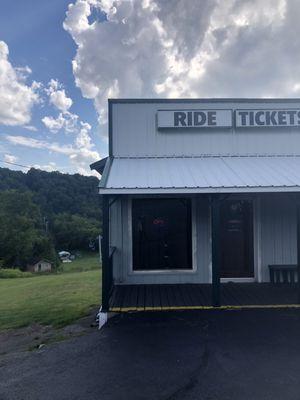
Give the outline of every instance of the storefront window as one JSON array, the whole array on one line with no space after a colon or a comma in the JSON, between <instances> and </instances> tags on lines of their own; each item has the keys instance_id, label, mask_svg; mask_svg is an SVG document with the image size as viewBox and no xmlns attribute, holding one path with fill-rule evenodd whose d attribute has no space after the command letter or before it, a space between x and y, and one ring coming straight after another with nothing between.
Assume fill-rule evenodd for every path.
<instances>
[{"instance_id":1,"label":"storefront window","mask_svg":"<svg viewBox=\"0 0 300 400\"><path fill-rule=\"evenodd\" d=\"M164 270L175 269L179 270L192 269L191 200L184 198L175 198L173 199L137 199L132 201L133 252L133 270Z\"/></svg>"}]
</instances>

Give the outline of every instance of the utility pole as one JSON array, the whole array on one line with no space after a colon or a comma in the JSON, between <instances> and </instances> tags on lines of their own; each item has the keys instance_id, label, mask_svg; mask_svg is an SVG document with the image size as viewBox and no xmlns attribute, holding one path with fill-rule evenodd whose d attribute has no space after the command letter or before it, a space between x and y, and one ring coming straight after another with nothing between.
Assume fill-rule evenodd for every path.
<instances>
[{"instance_id":1,"label":"utility pole","mask_svg":"<svg viewBox=\"0 0 300 400\"><path fill-rule=\"evenodd\" d=\"M45 233L48 234L48 225L49 221L48 221L47 217L44 216L43 221L44 219Z\"/></svg>"}]
</instances>

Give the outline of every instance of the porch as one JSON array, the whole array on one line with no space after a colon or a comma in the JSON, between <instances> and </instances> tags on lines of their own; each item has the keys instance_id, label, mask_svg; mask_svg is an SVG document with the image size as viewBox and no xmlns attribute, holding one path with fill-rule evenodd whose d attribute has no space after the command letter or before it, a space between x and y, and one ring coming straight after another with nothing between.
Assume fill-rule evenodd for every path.
<instances>
[{"instance_id":1,"label":"porch","mask_svg":"<svg viewBox=\"0 0 300 400\"><path fill-rule=\"evenodd\" d=\"M145 311L158 310L203 309L214 308L212 300L213 296L211 284L151 284L149 285L114 285L111 294L109 304L109 311L114 312ZM245 308L271 308L300 307L298 300L297 284L248 283L234 283L230 282L220 284L220 308L226 309Z\"/></svg>"}]
</instances>

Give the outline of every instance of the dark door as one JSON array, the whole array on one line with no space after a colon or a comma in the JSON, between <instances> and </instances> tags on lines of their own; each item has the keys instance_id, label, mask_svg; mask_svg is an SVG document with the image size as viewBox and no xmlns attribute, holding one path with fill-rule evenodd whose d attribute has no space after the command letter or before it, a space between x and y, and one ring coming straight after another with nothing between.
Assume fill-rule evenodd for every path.
<instances>
[{"instance_id":1,"label":"dark door","mask_svg":"<svg viewBox=\"0 0 300 400\"><path fill-rule=\"evenodd\" d=\"M221 277L228 278L254 277L253 258L253 209L251 201L239 200L225 200L221 206Z\"/></svg>"}]
</instances>

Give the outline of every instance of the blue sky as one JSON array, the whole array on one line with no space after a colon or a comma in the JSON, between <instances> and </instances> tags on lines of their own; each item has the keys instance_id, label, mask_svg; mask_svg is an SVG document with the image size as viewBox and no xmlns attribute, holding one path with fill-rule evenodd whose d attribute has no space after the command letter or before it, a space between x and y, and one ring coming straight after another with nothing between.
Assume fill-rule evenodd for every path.
<instances>
[{"instance_id":1,"label":"blue sky","mask_svg":"<svg viewBox=\"0 0 300 400\"><path fill-rule=\"evenodd\" d=\"M90 174L89 164L107 155L107 99L114 97L167 97L184 98L227 97L300 97L300 5L298 0L169 0L17 0L13 1L3 0L1 4L0 25L0 161L0 165L20 169L12 164L4 164L2 160L48 170L58 170L64 172Z\"/></svg>"},{"instance_id":2,"label":"blue sky","mask_svg":"<svg viewBox=\"0 0 300 400\"><path fill-rule=\"evenodd\" d=\"M32 79L45 85L52 79L58 80L63 86L67 96L71 98L73 102L70 112L77 114L82 121L88 122L91 126L90 136L100 154L105 154L107 150L107 142L102 139L98 129L97 114L91 99L87 99L82 96L80 89L76 87L72 70L72 60L76 53L76 46L70 35L63 28L63 21L70 1L60 0L18 0L14 2L4 2L0 18L0 39L6 43L9 49L9 61L15 67L23 67L28 66L32 71L27 81L29 85ZM4 140L4 136L23 136L41 140L53 141L58 142L62 145L70 144L74 138L69 134L61 133L54 135L48 131L41 120L45 116L51 115L56 116L59 111L44 98L43 104L33 106L30 125L34 126L37 130L31 131L21 126L0 125L0 160L9 159L6 155L12 155L16 158L15 163L30 166L37 165L44 169L57 169L67 172L76 172L76 168L71 164L65 155L43 149L19 146ZM15 169L21 169L11 164L6 164L2 162L0 166ZM55 166L51 167L50 162L55 162Z\"/></svg>"}]
</instances>

